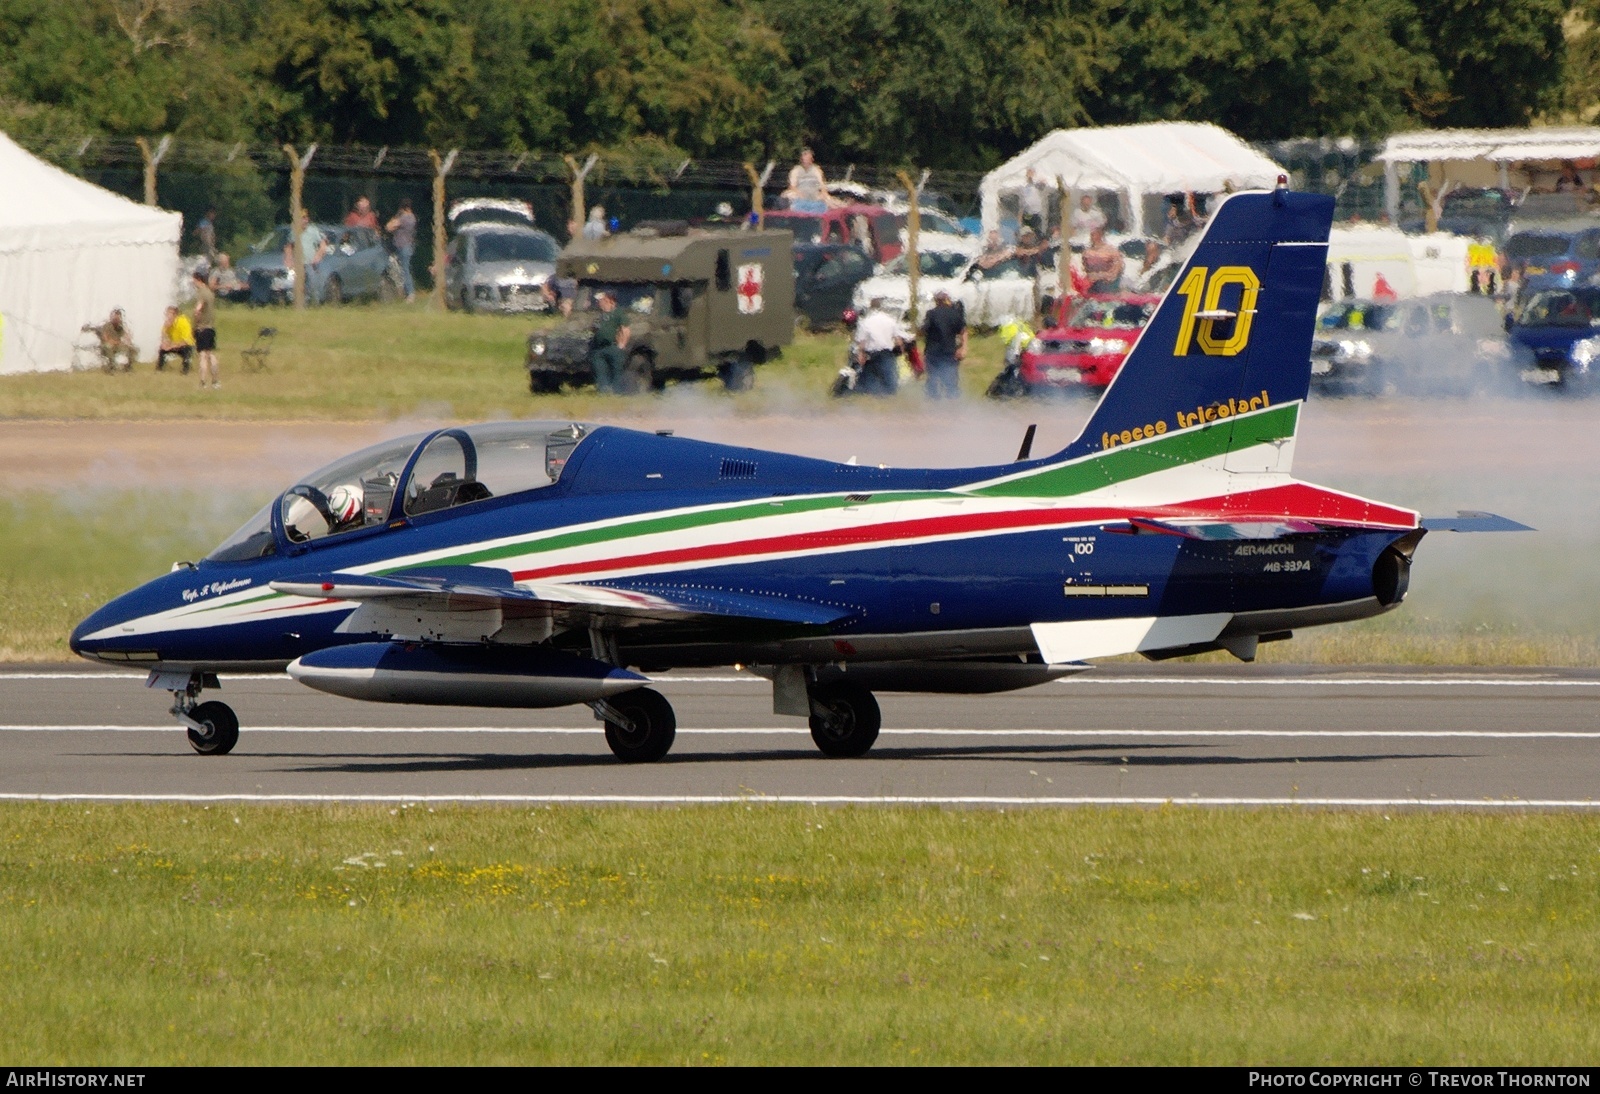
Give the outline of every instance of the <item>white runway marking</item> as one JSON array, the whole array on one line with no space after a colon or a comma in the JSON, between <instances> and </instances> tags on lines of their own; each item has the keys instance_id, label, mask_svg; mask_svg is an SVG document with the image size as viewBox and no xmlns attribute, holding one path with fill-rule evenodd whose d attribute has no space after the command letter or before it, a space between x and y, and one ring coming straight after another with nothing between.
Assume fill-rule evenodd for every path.
<instances>
[{"instance_id":1,"label":"white runway marking","mask_svg":"<svg viewBox=\"0 0 1600 1094\"><path fill-rule=\"evenodd\" d=\"M81 802L249 803L498 804L531 805L579 804L656 805L772 804L966 806L1014 807L1037 806L1231 806L1236 807L1561 809L1600 810L1600 801L1556 799L1470 799L1231 797L1073 797L750 794L658 795L557 794L545 795L488 794L426 795L404 794L260 794L238 793L202 794L169 793L0 793L0 801Z\"/></svg>"},{"instance_id":2,"label":"white runway marking","mask_svg":"<svg viewBox=\"0 0 1600 1094\"><path fill-rule=\"evenodd\" d=\"M1568 679L1477 676L1388 676L1334 677L1312 676L1288 677L1137 677L1103 676L1087 673L1052 682L1065 686L1160 687L1184 686L1273 687L1429 687L1600 688L1600 679ZM124 680L143 684L143 676L129 672L0 672L0 684L13 681L74 680ZM765 678L749 675L721 676L669 676L653 678L651 682L656 685L719 683L769 684ZM294 683L284 674L222 674L222 681L270 681Z\"/></svg>"},{"instance_id":3,"label":"white runway marking","mask_svg":"<svg viewBox=\"0 0 1600 1094\"><path fill-rule=\"evenodd\" d=\"M1114 740L1160 738L1375 738L1558 739L1600 740L1600 731L1378 730L1319 730L1145 729L884 728L879 737L1016 737ZM599 722L584 727L444 726L245 726L245 734L429 734L452 735L593 735L601 732ZM0 725L0 732L176 732L180 727L175 723L159 725L69 724L22 724ZM810 738L807 727L718 728L678 728L678 736L785 736Z\"/></svg>"}]
</instances>

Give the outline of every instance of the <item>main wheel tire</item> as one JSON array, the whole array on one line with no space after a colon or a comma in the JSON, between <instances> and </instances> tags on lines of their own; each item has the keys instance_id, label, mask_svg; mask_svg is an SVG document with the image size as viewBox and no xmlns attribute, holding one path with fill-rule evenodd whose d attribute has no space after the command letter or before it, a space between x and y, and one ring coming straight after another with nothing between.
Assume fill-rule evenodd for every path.
<instances>
[{"instance_id":1,"label":"main wheel tire","mask_svg":"<svg viewBox=\"0 0 1600 1094\"><path fill-rule=\"evenodd\" d=\"M838 681L814 687L809 694L814 709L809 722L812 737L819 750L830 757L856 757L865 754L876 741L881 725L881 711L871 690L851 681ZM827 712L824 716L815 712L818 705Z\"/></svg>"},{"instance_id":2,"label":"main wheel tire","mask_svg":"<svg viewBox=\"0 0 1600 1094\"><path fill-rule=\"evenodd\" d=\"M338 306L345 302L342 283L339 277L336 275L329 278L324 290L324 302L329 305Z\"/></svg>"},{"instance_id":3,"label":"main wheel tire","mask_svg":"<svg viewBox=\"0 0 1600 1094\"><path fill-rule=\"evenodd\" d=\"M237 717L229 706L219 701L210 701L198 705L189 713L192 719L208 730L204 734L191 727L186 730L190 744L195 751L203 755L223 755L231 751L238 741L239 725Z\"/></svg>"},{"instance_id":4,"label":"main wheel tire","mask_svg":"<svg viewBox=\"0 0 1600 1094\"><path fill-rule=\"evenodd\" d=\"M997 375L988 388L986 393L987 397L995 399L1007 399L1024 397L1030 393L1026 384L1014 370L1007 368Z\"/></svg>"},{"instance_id":5,"label":"main wheel tire","mask_svg":"<svg viewBox=\"0 0 1600 1094\"><path fill-rule=\"evenodd\" d=\"M530 372L530 393L535 395L556 394L561 390L561 379L544 372Z\"/></svg>"},{"instance_id":6,"label":"main wheel tire","mask_svg":"<svg viewBox=\"0 0 1600 1094\"><path fill-rule=\"evenodd\" d=\"M667 755L675 739L676 716L668 700L659 693L649 689L636 689L606 702L633 725L629 729L609 720L605 721L605 737L608 745L619 760L626 763L646 763L658 761Z\"/></svg>"}]
</instances>

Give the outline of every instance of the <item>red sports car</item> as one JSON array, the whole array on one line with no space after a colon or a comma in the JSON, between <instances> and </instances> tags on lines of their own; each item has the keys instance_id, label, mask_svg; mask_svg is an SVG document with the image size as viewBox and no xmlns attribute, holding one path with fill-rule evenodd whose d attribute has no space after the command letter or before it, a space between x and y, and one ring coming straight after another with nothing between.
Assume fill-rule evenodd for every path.
<instances>
[{"instance_id":1,"label":"red sports car","mask_svg":"<svg viewBox=\"0 0 1600 1094\"><path fill-rule=\"evenodd\" d=\"M1109 384L1160 301L1160 295L1128 294L1113 296L1095 296L1064 301L1063 310L1068 317L1057 326L1041 331L1023 350L1018 361L1004 369L991 386L989 394L994 397L1042 394L1054 391L1079 391L1098 393Z\"/></svg>"}]
</instances>

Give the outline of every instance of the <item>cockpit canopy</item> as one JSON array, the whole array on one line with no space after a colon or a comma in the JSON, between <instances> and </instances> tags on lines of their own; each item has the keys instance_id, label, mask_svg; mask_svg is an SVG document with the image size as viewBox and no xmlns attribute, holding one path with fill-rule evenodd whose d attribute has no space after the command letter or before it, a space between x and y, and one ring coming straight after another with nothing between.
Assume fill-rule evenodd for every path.
<instances>
[{"instance_id":1,"label":"cockpit canopy","mask_svg":"<svg viewBox=\"0 0 1600 1094\"><path fill-rule=\"evenodd\" d=\"M540 489L558 481L569 456L590 429L584 424L548 421L491 423L446 429L394 439L356 452L307 476L266 506L208 556L208 561L244 561L276 553L278 543L273 519L276 512L283 537L291 544L304 543L498 497Z\"/></svg>"}]
</instances>

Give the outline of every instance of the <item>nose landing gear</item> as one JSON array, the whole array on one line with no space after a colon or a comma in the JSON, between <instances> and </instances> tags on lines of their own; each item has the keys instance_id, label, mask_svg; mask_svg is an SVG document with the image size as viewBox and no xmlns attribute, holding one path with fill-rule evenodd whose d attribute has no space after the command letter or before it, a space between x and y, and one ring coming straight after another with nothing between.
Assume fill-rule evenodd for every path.
<instances>
[{"instance_id":1,"label":"nose landing gear","mask_svg":"<svg viewBox=\"0 0 1600 1094\"><path fill-rule=\"evenodd\" d=\"M223 755L231 751L238 741L239 725L237 716L228 705L219 701L196 702L204 687L221 688L216 674L197 672L186 673L153 670L147 680L147 687L171 691L174 699L170 712L184 728L192 749L203 755Z\"/></svg>"}]
</instances>

